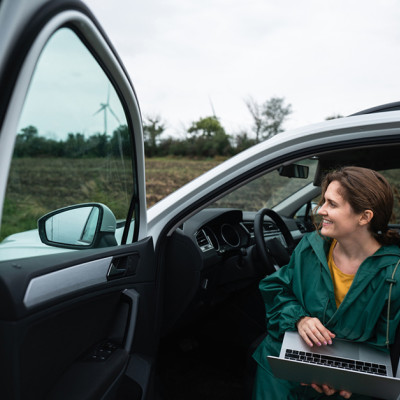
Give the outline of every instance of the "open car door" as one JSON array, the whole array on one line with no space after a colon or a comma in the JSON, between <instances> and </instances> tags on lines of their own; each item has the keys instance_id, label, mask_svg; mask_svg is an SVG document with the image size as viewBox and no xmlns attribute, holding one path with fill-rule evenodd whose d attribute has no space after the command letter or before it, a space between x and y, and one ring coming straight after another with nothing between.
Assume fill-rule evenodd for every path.
<instances>
[{"instance_id":1,"label":"open car door","mask_svg":"<svg viewBox=\"0 0 400 400\"><path fill-rule=\"evenodd\" d=\"M121 398L142 399L150 397L152 369L157 340L157 292L153 242L146 235L146 211L141 116L132 85L112 46L93 16L82 2L69 0L0 0L0 7L0 153L0 208L1 222L0 255L0 393L1 399L116 399Z\"/></svg>"}]
</instances>

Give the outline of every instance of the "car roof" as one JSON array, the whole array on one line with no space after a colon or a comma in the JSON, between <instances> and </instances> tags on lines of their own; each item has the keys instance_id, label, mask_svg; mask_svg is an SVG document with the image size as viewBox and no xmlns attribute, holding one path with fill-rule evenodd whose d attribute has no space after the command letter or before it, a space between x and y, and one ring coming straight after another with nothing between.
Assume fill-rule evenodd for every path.
<instances>
[{"instance_id":1,"label":"car roof","mask_svg":"<svg viewBox=\"0 0 400 400\"><path fill-rule=\"evenodd\" d=\"M370 114L383 112L398 111L400 110L400 101L396 102L394 102L388 103L370 108L366 109L350 115L351 116Z\"/></svg>"},{"instance_id":2,"label":"car roof","mask_svg":"<svg viewBox=\"0 0 400 400\"><path fill-rule=\"evenodd\" d=\"M379 146L375 145L368 147L341 149L336 150L325 153L318 156L318 168L314 180L314 185L318 186L321 184L322 178L328 171L336 169L339 167L350 166L356 165L360 167L369 168L378 171L400 168L400 144L387 144L383 143Z\"/></svg>"}]
</instances>

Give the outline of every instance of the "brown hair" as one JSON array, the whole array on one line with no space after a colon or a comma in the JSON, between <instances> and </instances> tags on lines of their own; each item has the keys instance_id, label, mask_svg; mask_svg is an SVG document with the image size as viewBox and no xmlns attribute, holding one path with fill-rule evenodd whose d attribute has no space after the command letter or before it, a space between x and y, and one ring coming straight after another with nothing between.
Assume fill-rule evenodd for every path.
<instances>
[{"instance_id":1,"label":"brown hair","mask_svg":"<svg viewBox=\"0 0 400 400\"><path fill-rule=\"evenodd\" d=\"M385 178L379 173L370 169L352 166L348 166L328 173L324 178L322 184L322 195L318 205L319 207L323 206L325 193L329 184L333 181L339 182L341 186L341 195L350 205L355 213L359 214L366 210L371 210L373 213L373 217L369 225L369 230L374 238L382 245L395 244L400 245L400 236L396 230L389 229L388 225L393 209L393 193L391 187Z\"/></svg>"}]
</instances>

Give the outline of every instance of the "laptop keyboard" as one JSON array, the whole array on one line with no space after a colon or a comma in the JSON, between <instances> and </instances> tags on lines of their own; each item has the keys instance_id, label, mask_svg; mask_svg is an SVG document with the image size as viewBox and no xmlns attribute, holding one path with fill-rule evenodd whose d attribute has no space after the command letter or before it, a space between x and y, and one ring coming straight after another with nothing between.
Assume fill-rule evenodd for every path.
<instances>
[{"instance_id":1,"label":"laptop keyboard","mask_svg":"<svg viewBox=\"0 0 400 400\"><path fill-rule=\"evenodd\" d=\"M309 363L328 366L361 372L374 374L379 375L387 376L386 366L382 365L343 358L336 357L314 353L287 349L285 354L285 358L287 359Z\"/></svg>"}]
</instances>

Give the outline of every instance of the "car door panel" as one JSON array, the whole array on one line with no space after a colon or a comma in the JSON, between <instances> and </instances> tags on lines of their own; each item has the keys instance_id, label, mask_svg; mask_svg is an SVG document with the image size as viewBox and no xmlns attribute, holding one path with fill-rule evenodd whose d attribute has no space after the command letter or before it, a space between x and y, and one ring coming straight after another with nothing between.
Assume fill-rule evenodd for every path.
<instances>
[{"instance_id":1,"label":"car door panel","mask_svg":"<svg viewBox=\"0 0 400 400\"><path fill-rule=\"evenodd\" d=\"M133 263L134 274L107 281L108 268L103 268L104 282L93 281L93 285L82 286L78 284L74 292L52 291L52 297L41 298L38 304L24 303L22 298L27 298L28 288L36 287L30 284L55 274L66 273L75 268L76 252L64 255L65 266L61 270L59 264L52 268L48 264L48 256L19 261L18 270L20 274L14 289L8 271L9 263L5 262L0 265L0 278L3 289L0 294L0 303L12 305L6 315L1 316L0 335L3 339L2 354L1 358L3 366L8 365L8 372L1 375L1 390L9 398L70 398L79 399L102 398L113 384L123 373L128 363L130 354L134 353L137 348L143 349L143 341L148 342L148 329L154 328L147 315L154 315L156 303L145 301L146 296L154 297L153 243L149 239L115 250L105 249L102 254L98 253L88 257L94 259L78 266L83 269L85 265L95 265L99 261L110 264L112 260L124 258ZM72 275L79 284L79 275L71 274L68 279L69 287L73 287ZM41 265L33 273L30 264ZM53 281L45 281L49 285L55 284ZM41 285L41 290L46 289L46 285Z\"/></svg>"},{"instance_id":2,"label":"car door panel","mask_svg":"<svg viewBox=\"0 0 400 400\"><path fill-rule=\"evenodd\" d=\"M51 391L47 398L52 399L98 399L104 397L121 377L129 358L129 354L134 336L139 305L139 293L134 289L127 289L122 292L117 308L113 314L114 317L111 329L108 333L108 338L91 347L89 351L69 368L61 377Z\"/></svg>"}]
</instances>

